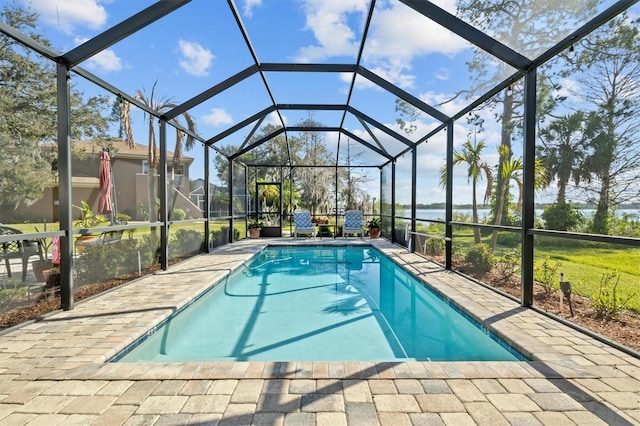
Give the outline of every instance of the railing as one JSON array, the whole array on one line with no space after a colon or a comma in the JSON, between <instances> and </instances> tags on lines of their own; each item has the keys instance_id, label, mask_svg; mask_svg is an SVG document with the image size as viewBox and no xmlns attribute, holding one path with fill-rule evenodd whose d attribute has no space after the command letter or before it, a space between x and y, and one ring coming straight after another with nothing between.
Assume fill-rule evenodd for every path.
<instances>
[{"instance_id":1,"label":"railing","mask_svg":"<svg viewBox=\"0 0 640 426\"><path fill-rule=\"evenodd\" d=\"M430 234L422 232L410 231L409 228L409 223L405 227L405 240L408 241L407 247L407 251L411 253L412 242L413 236L423 236L429 239L435 239L447 241L452 241L452 239L448 237L440 235ZM424 245L426 246L426 240ZM426 248L425 249L422 251L426 251Z\"/></svg>"}]
</instances>

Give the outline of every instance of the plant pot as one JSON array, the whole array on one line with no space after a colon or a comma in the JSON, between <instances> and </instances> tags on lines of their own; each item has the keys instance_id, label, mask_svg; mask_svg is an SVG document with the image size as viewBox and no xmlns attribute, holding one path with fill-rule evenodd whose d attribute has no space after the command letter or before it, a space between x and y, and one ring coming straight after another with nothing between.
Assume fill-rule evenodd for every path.
<instances>
[{"instance_id":1,"label":"plant pot","mask_svg":"<svg viewBox=\"0 0 640 426\"><path fill-rule=\"evenodd\" d=\"M32 262L32 266L34 273L37 282L46 282L46 277L43 271L53 268L53 260L36 260Z\"/></svg>"},{"instance_id":2,"label":"plant pot","mask_svg":"<svg viewBox=\"0 0 640 426\"><path fill-rule=\"evenodd\" d=\"M249 229L250 238L255 239L259 238L260 237L261 229L259 228L253 228Z\"/></svg>"},{"instance_id":3,"label":"plant pot","mask_svg":"<svg viewBox=\"0 0 640 426\"><path fill-rule=\"evenodd\" d=\"M79 253L85 253L87 244L88 245L92 244L97 240L99 236L97 235L89 234L87 235L82 235L77 238L75 242L76 252Z\"/></svg>"},{"instance_id":4,"label":"plant pot","mask_svg":"<svg viewBox=\"0 0 640 426\"><path fill-rule=\"evenodd\" d=\"M369 231L370 237L373 238L379 238L380 236L380 229L378 228L370 228Z\"/></svg>"}]
</instances>

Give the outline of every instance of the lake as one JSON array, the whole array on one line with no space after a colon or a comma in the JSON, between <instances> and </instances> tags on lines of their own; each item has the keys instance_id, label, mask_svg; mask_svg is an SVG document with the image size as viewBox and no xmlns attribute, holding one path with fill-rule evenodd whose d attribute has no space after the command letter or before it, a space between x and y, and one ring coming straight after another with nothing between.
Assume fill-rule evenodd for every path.
<instances>
[{"instance_id":1,"label":"lake","mask_svg":"<svg viewBox=\"0 0 640 426\"><path fill-rule=\"evenodd\" d=\"M417 209L416 217L419 219L436 220L444 220L445 214L445 209ZM636 220L640 220L640 209L619 209L615 212L617 217L621 217L626 214L630 214L634 216ZM478 216L481 221L490 215L490 209L486 208L478 209ZM595 212L595 209L581 209L582 213L585 218L591 218ZM471 218L472 211L471 209L455 209L453 213L459 213L469 215ZM540 217L544 209L536 209L535 211L536 217ZM410 212L409 208L405 210L404 216L409 216Z\"/></svg>"}]
</instances>

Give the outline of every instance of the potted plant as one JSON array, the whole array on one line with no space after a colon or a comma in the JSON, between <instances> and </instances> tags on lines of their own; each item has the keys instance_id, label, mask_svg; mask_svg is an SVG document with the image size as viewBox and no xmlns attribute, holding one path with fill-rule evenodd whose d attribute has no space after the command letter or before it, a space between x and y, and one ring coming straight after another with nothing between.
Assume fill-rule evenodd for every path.
<instances>
[{"instance_id":1,"label":"potted plant","mask_svg":"<svg viewBox=\"0 0 640 426\"><path fill-rule=\"evenodd\" d=\"M332 237L333 235L329 227L329 222L328 218L320 218L322 217L313 216L311 220L311 222L317 224L319 228L318 231L317 236L320 237Z\"/></svg>"},{"instance_id":2,"label":"potted plant","mask_svg":"<svg viewBox=\"0 0 640 426\"><path fill-rule=\"evenodd\" d=\"M255 219L257 220L249 221L248 226L250 237L254 239L259 238L261 230L264 224L262 221Z\"/></svg>"},{"instance_id":3,"label":"potted plant","mask_svg":"<svg viewBox=\"0 0 640 426\"><path fill-rule=\"evenodd\" d=\"M76 222L75 226L82 228L89 228L98 227L104 224L108 223L108 221L104 215L93 213L88 203L84 201L81 201L81 206L71 205L75 208L81 210L81 217L80 221ZM76 248L81 254L84 250L84 245L93 241L99 238L99 234L92 233L84 233L77 237L75 242Z\"/></svg>"},{"instance_id":4,"label":"potted plant","mask_svg":"<svg viewBox=\"0 0 640 426\"><path fill-rule=\"evenodd\" d=\"M378 238L380 235L380 229L382 224L380 218L376 217L372 217L367 223L367 227L369 231L369 234L371 238Z\"/></svg>"}]
</instances>

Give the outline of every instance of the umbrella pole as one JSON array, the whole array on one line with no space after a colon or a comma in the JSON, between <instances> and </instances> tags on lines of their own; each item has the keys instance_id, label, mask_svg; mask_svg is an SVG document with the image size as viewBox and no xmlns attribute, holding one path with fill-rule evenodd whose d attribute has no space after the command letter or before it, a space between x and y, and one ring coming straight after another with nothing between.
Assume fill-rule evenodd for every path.
<instances>
[{"instance_id":1,"label":"umbrella pole","mask_svg":"<svg viewBox=\"0 0 640 426\"><path fill-rule=\"evenodd\" d=\"M112 195L112 211L111 213L112 217L112 221L111 219L112 224L117 222L117 197L115 187L115 177L113 172L113 168L111 163L110 161L111 183L111 188L110 188Z\"/></svg>"}]
</instances>

